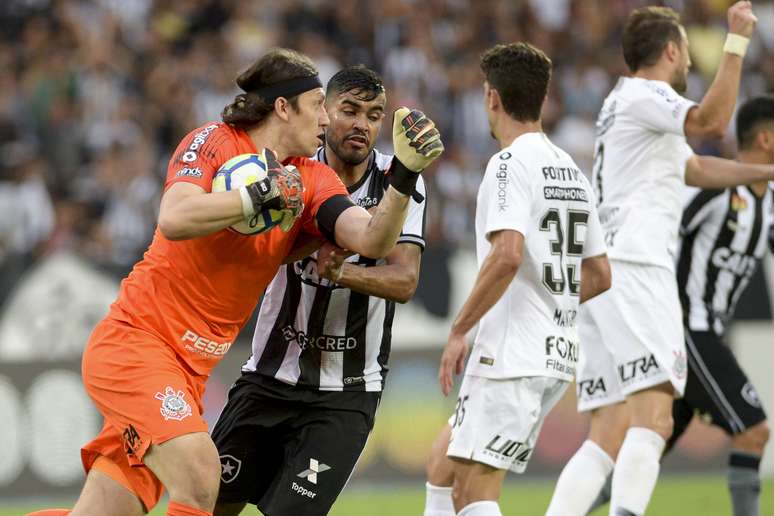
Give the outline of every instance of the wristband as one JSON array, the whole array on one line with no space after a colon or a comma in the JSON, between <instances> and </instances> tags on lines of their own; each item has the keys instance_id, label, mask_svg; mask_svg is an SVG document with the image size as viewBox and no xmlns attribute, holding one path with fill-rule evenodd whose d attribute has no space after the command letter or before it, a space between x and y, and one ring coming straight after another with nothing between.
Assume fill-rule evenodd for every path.
<instances>
[{"instance_id":1,"label":"wristband","mask_svg":"<svg viewBox=\"0 0 774 516\"><path fill-rule=\"evenodd\" d=\"M744 57L746 53L750 40L749 38L733 33L728 33L723 49L722 51Z\"/></svg>"},{"instance_id":2,"label":"wristband","mask_svg":"<svg viewBox=\"0 0 774 516\"><path fill-rule=\"evenodd\" d=\"M390 185L399 192L410 197L413 193L419 176L419 173L410 170L403 165L397 157L393 157L390 171L389 180Z\"/></svg>"},{"instance_id":3,"label":"wristband","mask_svg":"<svg viewBox=\"0 0 774 516\"><path fill-rule=\"evenodd\" d=\"M241 186L238 190L240 194L242 206L242 211L245 219L248 220L255 214L255 210L253 202L249 192L246 186Z\"/></svg>"}]
</instances>

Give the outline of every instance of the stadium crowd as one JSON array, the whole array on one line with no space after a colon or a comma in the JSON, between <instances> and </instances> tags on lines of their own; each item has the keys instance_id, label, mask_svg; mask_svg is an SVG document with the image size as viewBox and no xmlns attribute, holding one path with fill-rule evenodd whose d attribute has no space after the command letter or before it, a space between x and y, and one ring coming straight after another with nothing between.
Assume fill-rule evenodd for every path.
<instances>
[{"instance_id":1,"label":"stadium crowd","mask_svg":"<svg viewBox=\"0 0 774 516\"><path fill-rule=\"evenodd\" d=\"M254 0L5 0L0 5L0 126L0 305L22 273L41 255L68 248L121 278L141 255L152 235L168 155L185 133L205 121L217 118L236 93L233 81L237 73L270 46L287 46L307 53L317 64L324 82L344 64L364 63L384 75L390 112L399 105L418 106L432 116L441 129L448 151L428 175L430 207L427 250L418 297L434 313L445 314L447 296L437 296L438 288L448 288L447 258L460 246L473 246L472 227L476 193L485 160L495 150L482 104L478 59L482 50L500 41L528 40L543 49L554 61L554 79L544 114L545 130L557 144L569 151L586 172L590 172L596 114L617 76L627 73L620 50L620 32L631 8L660 2L680 10L689 35L693 64L687 97L697 99L706 90L720 56L726 31L726 0L647 2L636 0L386 0L367 2L355 0ZM741 99L774 90L774 31L759 30L746 60ZM693 141L696 151L729 156L734 152L730 137L726 142ZM774 1L755 5L760 28L774 25ZM379 149L390 151L389 131L383 131Z\"/></svg>"}]
</instances>

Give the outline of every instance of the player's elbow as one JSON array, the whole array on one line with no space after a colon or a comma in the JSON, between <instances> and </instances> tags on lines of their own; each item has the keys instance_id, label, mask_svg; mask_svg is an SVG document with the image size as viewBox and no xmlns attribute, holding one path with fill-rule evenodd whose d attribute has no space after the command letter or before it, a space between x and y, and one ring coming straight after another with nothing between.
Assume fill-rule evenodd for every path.
<instances>
[{"instance_id":1,"label":"player's elbow","mask_svg":"<svg viewBox=\"0 0 774 516\"><path fill-rule=\"evenodd\" d=\"M694 120L689 122L686 127L686 132L687 136L719 139L723 138L728 124L728 120L717 118L719 117L699 117Z\"/></svg>"},{"instance_id":2,"label":"player's elbow","mask_svg":"<svg viewBox=\"0 0 774 516\"><path fill-rule=\"evenodd\" d=\"M411 300L415 294L418 282L418 279L415 274L412 274L405 278L404 277L404 281L396 293L394 301L399 303L404 304Z\"/></svg>"},{"instance_id":3,"label":"player's elbow","mask_svg":"<svg viewBox=\"0 0 774 516\"><path fill-rule=\"evenodd\" d=\"M180 222L177 218L167 212L162 211L159 215L158 220L158 227L160 232L166 239L174 241L189 238L185 225Z\"/></svg>"},{"instance_id":4,"label":"player's elbow","mask_svg":"<svg viewBox=\"0 0 774 516\"><path fill-rule=\"evenodd\" d=\"M497 258L497 262L503 274L511 275L515 275L521 265L523 257L521 252L509 251L511 252L501 252Z\"/></svg>"},{"instance_id":5,"label":"player's elbow","mask_svg":"<svg viewBox=\"0 0 774 516\"><path fill-rule=\"evenodd\" d=\"M374 259L381 259L386 257L392 249L394 245L394 242L383 242L371 241L369 242L365 242L361 249L357 253L364 257Z\"/></svg>"},{"instance_id":6,"label":"player's elbow","mask_svg":"<svg viewBox=\"0 0 774 516\"><path fill-rule=\"evenodd\" d=\"M706 138L721 139L725 136L726 128L727 124L723 121L719 120L713 120L706 123L702 128L702 136Z\"/></svg>"}]
</instances>

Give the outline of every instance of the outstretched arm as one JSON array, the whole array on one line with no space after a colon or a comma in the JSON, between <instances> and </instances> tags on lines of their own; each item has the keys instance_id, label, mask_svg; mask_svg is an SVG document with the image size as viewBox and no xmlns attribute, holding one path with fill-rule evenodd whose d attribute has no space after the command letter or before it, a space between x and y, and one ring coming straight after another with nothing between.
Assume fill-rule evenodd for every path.
<instances>
[{"instance_id":1,"label":"outstretched arm","mask_svg":"<svg viewBox=\"0 0 774 516\"><path fill-rule=\"evenodd\" d=\"M725 188L733 186L751 184L757 182L774 180L774 165L760 165L746 164L710 156L698 156L694 155L686 162L685 177L686 184L703 188L716 189Z\"/></svg>"}]
</instances>

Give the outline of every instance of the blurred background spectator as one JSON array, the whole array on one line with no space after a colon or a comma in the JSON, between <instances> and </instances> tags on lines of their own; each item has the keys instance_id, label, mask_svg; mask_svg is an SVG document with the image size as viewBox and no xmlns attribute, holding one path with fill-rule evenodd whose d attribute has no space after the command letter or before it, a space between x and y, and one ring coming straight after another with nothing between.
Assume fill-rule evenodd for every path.
<instances>
[{"instance_id":1,"label":"blurred background spectator","mask_svg":"<svg viewBox=\"0 0 774 516\"><path fill-rule=\"evenodd\" d=\"M545 129L557 143L571 152L586 173L590 173L596 112L618 76L626 73L620 50L620 31L630 10L646 2L631 0L427 0L421 3L408 0L329 0L250 1L222 0L5 0L0 3L0 179L0 304L21 274L38 256L60 249L70 249L118 277L125 275L147 246L153 232L158 201L169 154L185 133L207 120L218 119L221 108L236 94L232 79L270 46L288 46L305 52L315 60L325 81L343 65L362 62L384 74L391 108L403 104L420 106L440 125L448 151L428 175L431 204L428 247L419 298L431 313L445 316L449 277L447 260L457 249L473 247L472 225L477 187L485 162L495 149L484 114L478 58L482 51L495 43L526 39L545 50L555 63L553 86L544 112ZM688 96L698 101L712 79L725 36L727 0L663 1L681 12L691 40L694 68L690 76ZM774 90L774 30L759 30L745 64L741 98ZM693 141L697 151L731 156L733 145L729 138L723 142ZM773 2L755 2L761 28L773 26ZM390 151L389 130L384 130L379 148Z\"/></svg>"}]
</instances>

